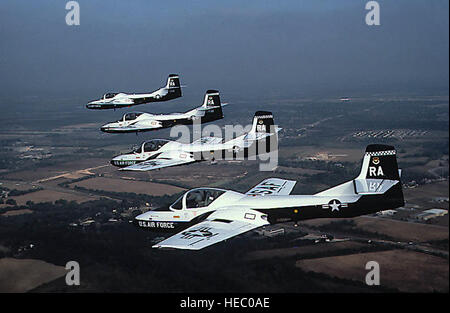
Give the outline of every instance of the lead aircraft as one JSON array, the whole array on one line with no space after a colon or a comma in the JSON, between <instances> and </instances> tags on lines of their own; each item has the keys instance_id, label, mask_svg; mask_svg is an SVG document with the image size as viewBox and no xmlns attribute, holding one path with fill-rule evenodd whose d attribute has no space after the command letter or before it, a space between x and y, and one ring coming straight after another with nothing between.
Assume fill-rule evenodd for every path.
<instances>
[{"instance_id":1,"label":"lead aircraft","mask_svg":"<svg viewBox=\"0 0 450 313\"><path fill-rule=\"evenodd\" d=\"M276 144L277 136L277 132L281 129L274 125L273 116L271 112L259 111L255 113L252 127L249 132L229 141L223 142L223 139L218 137L203 137L191 143L183 143L161 139L155 139L144 142L132 152L114 157L111 161L111 165L121 167L121 170L140 171L146 171L168 167L181 165L206 160L211 156L210 153L222 153L243 151L248 154L248 150L253 144L257 144L254 151L257 152L258 142L268 137L272 137L274 145L270 145L271 140L265 140L266 146L264 152L269 152L277 148Z\"/></svg>"},{"instance_id":2,"label":"lead aircraft","mask_svg":"<svg viewBox=\"0 0 450 313\"><path fill-rule=\"evenodd\" d=\"M154 245L153 248L168 248L198 250L254 229L272 224L289 221L295 221L318 218L348 218L372 213L383 210L397 208L404 205L402 187L394 147L386 145L369 145L366 149L360 174L352 180L313 195L289 195L296 184L295 181L273 178L266 179L244 194L235 191L212 188L197 188L187 192L168 208L152 210L137 216L134 221L137 226L154 231L162 231L179 232L174 235Z\"/></svg>"},{"instance_id":3,"label":"lead aircraft","mask_svg":"<svg viewBox=\"0 0 450 313\"><path fill-rule=\"evenodd\" d=\"M132 112L124 114L121 120L103 125L101 131L109 133L117 133L142 132L168 128L177 125L190 125L198 121L201 123L205 123L215 121L223 118L222 107L227 104L221 104L218 90L208 90L204 97L203 105L199 107L184 113L161 114L157 115L141 112Z\"/></svg>"},{"instance_id":4,"label":"lead aircraft","mask_svg":"<svg viewBox=\"0 0 450 313\"><path fill-rule=\"evenodd\" d=\"M100 99L89 102L86 106L89 109L94 109L98 110L103 109L113 109L126 107L130 107L136 105L153 102L159 102L174 99L182 96L181 87L179 77L177 74L170 74L167 79L166 86L162 87L159 89L150 93L137 94L117 93L107 93Z\"/></svg>"}]
</instances>

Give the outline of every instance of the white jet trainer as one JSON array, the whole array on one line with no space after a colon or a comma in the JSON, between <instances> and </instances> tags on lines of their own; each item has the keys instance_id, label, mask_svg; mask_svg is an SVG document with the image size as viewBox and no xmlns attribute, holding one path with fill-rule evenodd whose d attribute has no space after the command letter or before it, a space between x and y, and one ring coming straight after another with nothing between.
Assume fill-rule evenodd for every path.
<instances>
[{"instance_id":1,"label":"white jet trainer","mask_svg":"<svg viewBox=\"0 0 450 313\"><path fill-rule=\"evenodd\" d=\"M187 112L183 113L160 114L156 115L142 112L132 112L124 114L121 120L103 125L101 131L109 133L117 133L142 132L155 130L172 127L176 125L191 125L197 121L200 123L206 123L221 119L223 118L222 107L227 104L221 104L218 90L208 90L205 95L203 105Z\"/></svg>"},{"instance_id":2,"label":"white jet trainer","mask_svg":"<svg viewBox=\"0 0 450 313\"><path fill-rule=\"evenodd\" d=\"M404 201L399 171L397 166L396 153L394 147L385 145L369 145L366 150L359 176L352 180L313 195L289 195L297 182L276 178L270 178L265 180L245 194L233 191L214 188L197 188L187 192L168 208L152 210L137 216L135 220L135 225L149 230L175 232L176 234L154 245L153 248L168 248L198 250L246 232L266 225L284 222L318 218L348 218L400 207L404 205Z\"/></svg>"},{"instance_id":3,"label":"white jet trainer","mask_svg":"<svg viewBox=\"0 0 450 313\"><path fill-rule=\"evenodd\" d=\"M278 148L277 143L277 133L280 129L274 123L272 112L260 111L255 113L252 127L249 132L227 142L223 142L223 139L218 137L203 137L191 143L183 143L161 139L155 139L144 142L140 146L130 153L114 157L111 161L111 164L122 168L121 170L139 171L146 171L207 160L211 156L211 152L224 154L230 151L232 156L240 151L247 153L249 148L255 143L255 152L258 153L258 148L264 148L261 153L266 153L274 151ZM263 146L260 141L264 141L266 147L258 147Z\"/></svg>"},{"instance_id":4,"label":"white jet trainer","mask_svg":"<svg viewBox=\"0 0 450 313\"><path fill-rule=\"evenodd\" d=\"M104 109L113 109L126 107L130 107L136 105L153 102L159 102L174 99L182 96L181 88L178 74L170 74L167 79L166 86L162 87L159 89L150 93L136 94L129 94L121 92L119 93L107 93L100 99L89 102L86 106L89 109L93 109L97 110Z\"/></svg>"}]
</instances>

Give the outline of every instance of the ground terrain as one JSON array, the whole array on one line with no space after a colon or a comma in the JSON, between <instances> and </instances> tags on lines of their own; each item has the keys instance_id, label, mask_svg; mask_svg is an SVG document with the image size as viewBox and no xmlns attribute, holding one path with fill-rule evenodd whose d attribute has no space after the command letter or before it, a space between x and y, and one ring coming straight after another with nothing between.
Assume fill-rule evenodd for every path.
<instances>
[{"instance_id":1,"label":"ground terrain","mask_svg":"<svg viewBox=\"0 0 450 313\"><path fill-rule=\"evenodd\" d=\"M110 158L149 138L169 138L169 130L143 134L112 135L99 132L101 124L119 118L123 112L90 112L66 99L58 99L25 112L22 102L15 103L16 111L6 111L0 122L0 191L2 195L0 206L0 292L54 291L129 292L230 292L448 292L448 214L425 221L415 217L426 209L448 209L448 96L387 95L354 97L348 102L341 102L338 97L270 100L241 100L235 105L226 108L225 117L218 125L250 123L254 111L261 109L272 111L280 127L278 165L274 171L260 171L257 161L206 162L145 173L121 172L109 164ZM204 186L225 188L244 192L265 178L276 177L297 180L293 194L314 193L353 178L358 174L365 146L371 143L395 144L404 187L405 206L392 215L375 215L339 220L320 219L300 222L297 228L291 223L272 225L266 229L284 229L284 234L271 238L254 231L196 253L185 251L155 251L149 247L161 236L137 230L129 221L139 212L171 203L186 189ZM78 259L82 270L82 284L78 287L66 286L63 278L65 262ZM365 285L365 263L370 260L379 261L381 269L381 286L375 287ZM141 108L161 112L181 111L186 108L177 103ZM333 238L325 242L323 235Z\"/></svg>"}]
</instances>

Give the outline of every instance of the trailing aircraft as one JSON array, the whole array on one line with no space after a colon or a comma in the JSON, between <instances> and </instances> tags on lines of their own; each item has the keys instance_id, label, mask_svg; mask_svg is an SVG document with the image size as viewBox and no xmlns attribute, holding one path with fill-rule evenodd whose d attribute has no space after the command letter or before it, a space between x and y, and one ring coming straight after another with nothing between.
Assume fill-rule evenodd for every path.
<instances>
[{"instance_id":1,"label":"trailing aircraft","mask_svg":"<svg viewBox=\"0 0 450 313\"><path fill-rule=\"evenodd\" d=\"M266 179L244 194L234 191L215 188L196 188L187 192L167 208L151 210L137 216L134 222L138 226L149 230L175 232L176 234L154 245L153 248L168 248L198 250L260 227L278 223L318 218L349 218L404 206L404 201L399 169L397 165L396 152L393 146L375 144L367 146L360 173L356 178L313 195L290 195L297 181L274 178Z\"/></svg>"},{"instance_id":2,"label":"trailing aircraft","mask_svg":"<svg viewBox=\"0 0 450 313\"><path fill-rule=\"evenodd\" d=\"M241 151L248 154L248 150L251 146L268 137L273 137L272 144L270 139L265 140L266 146L261 148L261 153L268 153L277 148L277 132L281 129L274 125L273 116L271 112L259 111L255 113L251 130L247 133L226 142L221 138L217 137L203 137L191 143L183 143L162 139L155 139L146 141L129 153L117 156L111 160L111 164L115 166L121 167L121 170L139 171L146 171L168 167L181 165L210 159L210 153L222 153L222 155L228 152L236 154ZM254 147L258 148L258 144ZM257 148L255 152L258 152Z\"/></svg>"},{"instance_id":3,"label":"trailing aircraft","mask_svg":"<svg viewBox=\"0 0 450 313\"><path fill-rule=\"evenodd\" d=\"M121 120L103 125L100 131L111 133L122 133L151 131L171 127L177 125L190 125L197 121L200 123L205 123L221 119L223 118L222 107L227 104L221 104L218 90L208 90L205 95L203 105L199 107L184 113L161 114L157 115L141 112L132 112L124 114Z\"/></svg>"},{"instance_id":4,"label":"trailing aircraft","mask_svg":"<svg viewBox=\"0 0 450 313\"><path fill-rule=\"evenodd\" d=\"M89 102L86 106L89 109L113 109L126 107L130 107L136 105L153 102L159 102L174 99L182 96L181 87L179 77L177 74L170 74L167 79L166 86L162 87L159 89L150 93L137 94L117 93L107 93L100 99Z\"/></svg>"}]
</instances>

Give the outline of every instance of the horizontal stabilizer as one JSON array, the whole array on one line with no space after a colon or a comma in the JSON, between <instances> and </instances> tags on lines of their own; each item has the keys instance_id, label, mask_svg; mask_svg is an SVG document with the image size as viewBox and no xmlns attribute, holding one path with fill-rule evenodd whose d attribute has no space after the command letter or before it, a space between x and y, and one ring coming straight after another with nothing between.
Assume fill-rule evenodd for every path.
<instances>
[{"instance_id":1,"label":"horizontal stabilizer","mask_svg":"<svg viewBox=\"0 0 450 313\"><path fill-rule=\"evenodd\" d=\"M210 106L206 107L204 106L197 108L197 110L204 111L208 111L208 110L220 108L224 106L228 105L228 103L223 103L219 106Z\"/></svg>"},{"instance_id":2,"label":"horizontal stabilizer","mask_svg":"<svg viewBox=\"0 0 450 313\"><path fill-rule=\"evenodd\" d=\"M370 179L355 179L354 182L355 186L355 190L358 195L366 195L383 194L396 184L400 182L396 180Z\"/></svg>"}]
</instances>

